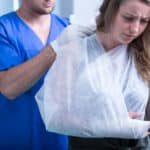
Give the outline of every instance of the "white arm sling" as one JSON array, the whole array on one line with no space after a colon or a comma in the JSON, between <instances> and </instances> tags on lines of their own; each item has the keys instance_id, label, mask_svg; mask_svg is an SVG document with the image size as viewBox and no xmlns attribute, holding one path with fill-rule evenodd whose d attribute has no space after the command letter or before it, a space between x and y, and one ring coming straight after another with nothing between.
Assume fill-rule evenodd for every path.
<instances>
[{"instance_id":1,"label":"white arm sling","mask_svg":"<svg viewBox=\"0 0 150 150\"><path fill-rule=\"evenodd\" d=\"M121 58L126 58L127 50L127 46L121 46L121 50L117 50L117 54L111 56L105 52L95 56L93 56L94 50L92 47L88 47L90 37L83 37L76 34L77 30L70 34L75 36L69 38L68 28L52 45L57 54L56 60L48 72L43 85L36 96L37 103L47 130L52 132L81 137L107 137L136 139L145 137L147 133L150 123L142 120L132 119L128 116L128 109L126 99L132 89L132 85L137 86L136 91L145 101L143 101L144 110L148 97L148 89L147 85L137 74L133 59L130 55L125 61L125 66L120 65L124 63ZM121 62L116 63L111 60L113 58ZM132 98L128 101L133 101L134 105L137 105ZM114 70L118 67L118 73ZM125 51L125 53L120 53L121 51Z\"/></svg>"}]
</instances>

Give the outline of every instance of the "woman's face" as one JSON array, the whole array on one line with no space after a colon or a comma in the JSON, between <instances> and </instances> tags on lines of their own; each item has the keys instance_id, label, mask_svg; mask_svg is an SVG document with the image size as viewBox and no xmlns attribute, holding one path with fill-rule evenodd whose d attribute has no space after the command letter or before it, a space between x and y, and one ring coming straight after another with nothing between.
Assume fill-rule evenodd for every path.
<instances>
[{"instance_id":1,"label":"woman's face","mask_svg":"<svg viewBox=\"0 0 150 150\"><path fill-rule=\"evenodd\" d=\"M127 44L129 43L139 36L145 29L149 23L150 19L150 6L146 5L145 3L141 2L138 0L127 0L121 5L115 18L112 24L110 31L111 36L113 41L117 44Z\"/></svg>"}]
</instances>

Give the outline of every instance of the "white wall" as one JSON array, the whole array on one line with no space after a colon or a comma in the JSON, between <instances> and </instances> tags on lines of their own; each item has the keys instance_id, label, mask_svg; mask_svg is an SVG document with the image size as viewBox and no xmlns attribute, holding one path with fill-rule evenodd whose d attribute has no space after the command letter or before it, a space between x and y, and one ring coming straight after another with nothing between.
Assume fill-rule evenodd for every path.
<instances>
[{"instance_id":1,"label":"white wall","mask_svg":"<svg viewBox=\"0 0 150 150\"><path fill-rule=\"evenodd\" d=\"M99 8L103 0L55 0L56 5L55 8L54 13L55 13L59 15L64 17L68 17L71 16L71 22L76 23L78 23L84 25L91 23L95 23L95 18L98 12L98 8Z\"/></svg>"},{"instance_id":2,"label":"white wall","mask_svg":"<svg viewBox=\"0 0 150 150\"><path fill-rule=\"evenodd\" d=\"M104 0L55 0L56 5L55 8L54 12L59 15L62 16L68 17L69 16L72 14L76 14L79 18L80 20L80 16L84 16L84 18L88 18L96 14L97 10L101 4L101 2Z\"/></svg>"},{"instance_id":3,"label":"white wall","mask_svg":"<svg viewBox=\"0 0 150 150\"><path fill-rule=\"evenodd\" d=\"M75 0L55 0L55 6L54 13L55 13L63 17L69 17L71 13L72 15L73 11L73 1Z\"/></svg>"},{"instance_id":4,"label":"white wall","mask_svg":"<svg viewBox=\"0 0 150 150\"><path fill-rule=\"evenodd\" d=\"M85 26L93 25L95 24L95 20L97 15L99 12L98 10L101 5L103 1L104 0L81 0L83 1L79 0L74 0L72 6L73 6L73 10L70 19L71 17L71 23L78 24Z\"/></svg>"},{"instance_id":5,"label":"white wall","mask_svg":"<svg viewBox=\"0 0 150 150\"><path fill-rule=\"evenodd\" d=\"M98 10L103 0L74 0L73 3L73 12L76 16L76 18L78 21L84 23L82 24L89 23L89 21L93 22L94 21L95 23L95 18L98 12Z\"/></svg>"},{"instance_id":6,"label":"white wall","mask_svg":"<svg viewBox=\"0 0 150 150\"><path fill-rule=\"evenodd\" d=\"M0 15L1 15L12 10L13 10L13 0L0 0Z\"/></svg>"},{"instance_id":7,"label":"white wall","mask_svg":"<svg viewBox=\"0 0 150 150\"><path fill-rule=\"evenodd\" d=\"M0 0L0 15L2 15L13 10L16 10L18 8L19 4L19 2L18 4L19 0Z\"/></svg>"}]
</instances>

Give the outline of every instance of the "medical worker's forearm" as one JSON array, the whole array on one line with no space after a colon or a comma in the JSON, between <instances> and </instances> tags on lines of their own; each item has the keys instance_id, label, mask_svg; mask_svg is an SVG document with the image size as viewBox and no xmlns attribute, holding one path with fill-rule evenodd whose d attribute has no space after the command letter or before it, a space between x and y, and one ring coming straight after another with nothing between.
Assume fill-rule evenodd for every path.
<instances>
[{"instance_id":1,"label":"medical worker's forearm","mask_svg":"<svg viewBox=\"0 0 150 150\"><path fill-rule=\"evenodd\" d=\"M56 55L55 53L50 46L48 47L43 49L40 54L39 54L30 60L22 64L12 68L7 71L4 71L0 72L0 92L10 99L13 99L20 94L24 92L34 85L37 81L41 77L43 73L47 71L52 64L55 59Z\"/></svg>"}]
</instances>

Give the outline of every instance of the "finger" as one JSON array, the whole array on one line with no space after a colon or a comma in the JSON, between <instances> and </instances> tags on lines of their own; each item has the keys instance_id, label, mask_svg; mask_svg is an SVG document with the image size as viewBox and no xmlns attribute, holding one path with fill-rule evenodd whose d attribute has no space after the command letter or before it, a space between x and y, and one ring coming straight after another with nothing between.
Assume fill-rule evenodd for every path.
<instances>
[{"instance_id":1,"label":"finger","mask_svg":"<svg viewBox=\"0 0 150 150\"><path fill-rule=\"evenodd\" d=\"M147 132L147 135L150 135L150 132Z\"/></svg>"},{"instance_id":2,"label":"finger","mask_svg":"<svg viewBox=\"0 0 150 150\"><path fill-rule=\"evenodd\" d=\"M143 116L145 114L141 112L129 112L129 116L132 118L138 118Z\"/></svg>"}]
</instances>

